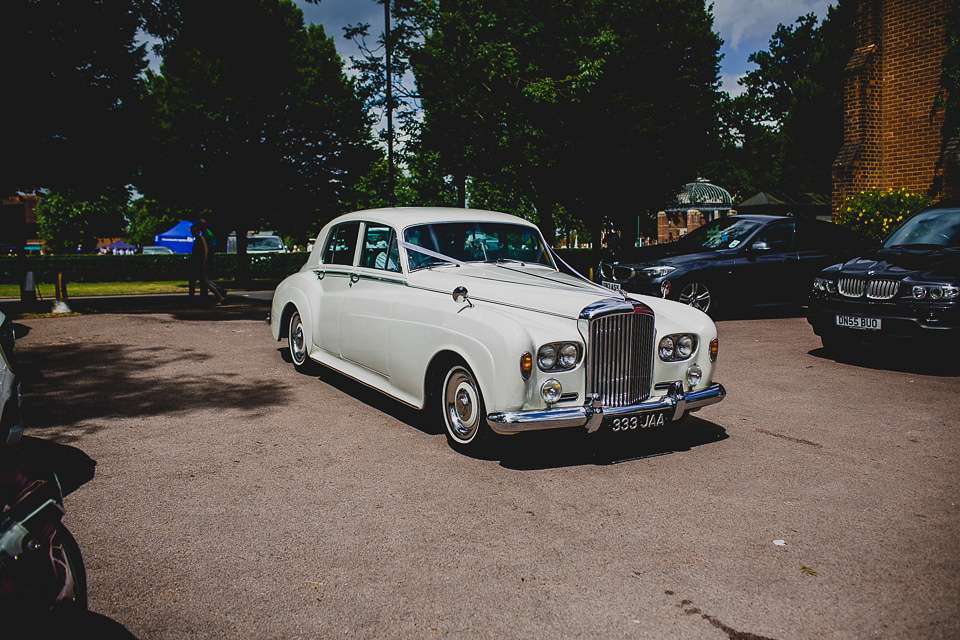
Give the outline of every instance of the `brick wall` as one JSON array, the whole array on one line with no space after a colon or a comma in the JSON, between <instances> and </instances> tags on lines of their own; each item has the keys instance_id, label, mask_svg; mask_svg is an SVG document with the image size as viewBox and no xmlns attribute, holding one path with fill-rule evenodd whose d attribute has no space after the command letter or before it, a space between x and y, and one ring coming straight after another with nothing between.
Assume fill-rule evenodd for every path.
<instances>
[{"instance_id":1,"label":"brick wall","mask_svg":"<svg viewBox=\"0 0 960 640\"><path fill-rule=\"evenodd\" d=\"M935 196L958 194L953 179L944 180L943 109L934 107L934 100L941 90L940 76L945 47L946 0L861 0L859 5L856 48L847 66L844 90L844 141L833 166L832 210L836 211L846 198L863 189L873 187L901 187Z\"/></svg>"}]
</instances>

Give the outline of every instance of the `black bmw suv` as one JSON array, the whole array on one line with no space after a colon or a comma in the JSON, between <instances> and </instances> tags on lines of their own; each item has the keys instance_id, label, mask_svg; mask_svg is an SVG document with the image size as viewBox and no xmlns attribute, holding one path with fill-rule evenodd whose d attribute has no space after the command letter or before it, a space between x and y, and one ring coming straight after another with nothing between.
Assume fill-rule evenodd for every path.
<instances>
[{"instance_id":1,"label":"black bmw suv","mask_svg":"<svg viewBox=\"0 0 960 640\"><path fill-rule=\"evenodd\" d=\"M841 350L864 342L921 339L924 351L935 352L960 347L960 199L942 201L911 216L886 239L881 246L858 257L822 270L814 280L806 316L827 350Z\"/></svg>"}]
</instances>

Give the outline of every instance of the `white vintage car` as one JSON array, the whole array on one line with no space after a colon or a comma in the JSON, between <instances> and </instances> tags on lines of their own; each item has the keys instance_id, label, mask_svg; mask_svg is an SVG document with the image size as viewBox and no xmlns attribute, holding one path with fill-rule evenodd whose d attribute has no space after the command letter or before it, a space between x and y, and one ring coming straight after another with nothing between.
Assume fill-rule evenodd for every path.
<instances>
[{"instance_id":1,"label":"white vintage car","mask_svg":"<svg viewBox=\"0 0 960 640\"><path fill-rule=\"evenodd\" d=\"M342 216L325 225L305 266L276 287L269 319L274 339L287 339L291 360L300 371L321 363L411 406L441 416L450 442L459 451L478 452L487 446L493 434L511 434L531 430L561 428L605 429L616 433L665 426L702 407L723 400L726 391L713 378L718 349L717 328L707 315L686 305L657 298L622 294L561 271L536 226L513 215L479 210L439 208L398 208L361 211Z\"/></svg>"}]
</instances>

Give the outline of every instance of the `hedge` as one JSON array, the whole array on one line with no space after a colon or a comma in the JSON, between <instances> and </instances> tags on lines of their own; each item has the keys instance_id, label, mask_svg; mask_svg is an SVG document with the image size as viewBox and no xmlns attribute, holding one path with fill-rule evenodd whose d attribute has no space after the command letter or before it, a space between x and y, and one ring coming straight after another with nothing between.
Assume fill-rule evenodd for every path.
<instances>
[{"instance_id":1,"label":"hedge","mask_svg":"<svg viewBox=\"0 0 960 640\"><path fill-rule=\"evenodd\" d=\"M33 271L35 283L56 283L57 273L63 273L67 282L101 282L187 280L191 275L190 271L189 254L137 255L58 255L31 257L26 260L29 269ZM270 253L249 255L250 263L249 276L253 279L280 280L286 276L299 270L310 254L302 253ZM216 253L214 257L214 265L211 271L211 277L228 281L235 279L237 260L236 254ZM592 263L590 250L562 250L558 252L565 261L587 276ZM19 283L19 263L16 257L1 257L0 262L0 283L9 284Z\"/></svg>"},{"instance_id":2,"label":"hedge","mask_svg":"<svg viewBox=\"0 0 960 640\"><path fill-rule=\"evenodd\" d=\"M27 269L33 271L35 281L39 283L55 283L58 273L63 273L68 282L162 281L169 280L186 280L191 277L189 254L137 255L58 255L26 258ZM280 279L300 269L308 257L307 253L278 253L270 254L249 255L250 263L249 276L254 279ZM237 258L236 254L215 254L211 276L220 279L235 280ZM13 257L2 257L0 261L0 282L10 284L19 283L19 260Z\"/></svg>"}]
</instances>

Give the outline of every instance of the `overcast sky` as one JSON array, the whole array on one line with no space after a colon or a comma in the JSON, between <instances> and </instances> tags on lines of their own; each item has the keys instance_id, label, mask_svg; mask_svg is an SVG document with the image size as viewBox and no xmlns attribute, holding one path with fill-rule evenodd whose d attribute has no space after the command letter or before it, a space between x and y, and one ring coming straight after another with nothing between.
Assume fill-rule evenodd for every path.
<instances>
[{"instance_id":1,"label":"overcast sky","mask_svg":"<svg viewBox=\"0 0 960 640\"><path fill-rule=\"evenodd\" d=\"M714 28L724 41L721 51L723 58L721 62L721 81L724 89L735 94L739 92L737 78L755 66L746 60L750 53L767 48L769 39L779 23L792 24L799 16L812 12L823 20L831 0L714 0ZM357 57L358 53L351 43L343 38L342 26L367 22L371 25L371 34L377 35L383 31L384 8L373 0L323 0L318 4L310 4L300 0L296 0L303 12L307 23L323 24L327 35L334 37L339 52L347 63L350 55Z\"/></svg>"}]
</instances>

